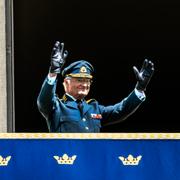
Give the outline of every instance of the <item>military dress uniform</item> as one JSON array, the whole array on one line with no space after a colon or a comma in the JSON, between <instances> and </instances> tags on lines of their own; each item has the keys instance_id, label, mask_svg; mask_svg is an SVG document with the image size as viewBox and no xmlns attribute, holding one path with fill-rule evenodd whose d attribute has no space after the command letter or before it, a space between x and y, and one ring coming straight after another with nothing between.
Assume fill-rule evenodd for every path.
<instances>
[{"instance_id":1,"label":"military dress uniform","mask_svg":"<svg viewBox=\"0 0 180 180\"><path fill-rule=\"evenodd\" d=\"M71 132L81 133L81 132L85 133L100 132L101 127L105 125L116 123L124 120L136 110L142 102L142 100L136 96L135 90L127 97L118 103L114 105L107 106L101 105L95 99L91 99L87 101L84 99L81 100L81 102L77 102L71 95L65 93L62 99L59 99L56 94L56 90L57 80L51 83L49 77L46 77L37 100L37 103L39 110L45 118L50 132L66 132L73 133ZM79 61L72 64L63 70L62 75L64 76L81 77L92 78L92 74L93 68L88 62L84 61Z\"/></svg>"}]
</instances>

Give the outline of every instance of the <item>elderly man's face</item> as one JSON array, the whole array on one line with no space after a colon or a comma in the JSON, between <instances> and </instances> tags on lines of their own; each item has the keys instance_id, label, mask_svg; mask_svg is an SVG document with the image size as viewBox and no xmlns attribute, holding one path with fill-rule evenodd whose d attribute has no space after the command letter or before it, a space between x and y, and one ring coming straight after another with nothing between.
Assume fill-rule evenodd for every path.
<instances>
[{"instance_id":1,"label":"elderly man's face","mask_svg":"<svg viewBox=\"0 0 180 180\"><path fill-rule=\"evenodd\" d=\"M64 85L66 93L70 94L71 95L75 98L77 99L81 99L88 95L89 91L90 91L91 79L87 78L65 78L64 81Z\"/></svg>"}]
</instances>

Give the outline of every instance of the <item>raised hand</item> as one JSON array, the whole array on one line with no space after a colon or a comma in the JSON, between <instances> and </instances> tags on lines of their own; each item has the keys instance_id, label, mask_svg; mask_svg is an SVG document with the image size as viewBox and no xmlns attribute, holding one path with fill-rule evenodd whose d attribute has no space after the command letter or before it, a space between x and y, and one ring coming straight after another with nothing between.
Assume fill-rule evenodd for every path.
<instances>
[{"instance_id":1,"label":"raised hand","mask_svg":"<svg viewBox=\"0 0 180 180\"><path fill-rule=\"evenodd\" d=\"M66 49L64 52L64 43L61 43L58 41L57 40L53 48L51 55L51 63L49 71L50 73L54 73L56 74L60 73L62 68L65 63L68 53L68 52Z\"/></svg>"},{"instance_id":2,"label":"raised hand","mask_svg":"<svg viewBox=\"0 0 180 180\"><path fill-rule=\"evenodd\" d=\"M141 91L145 91L148 84L154 72L154 65L152 61L145 59L143 63L142 67L140 71L134 66L133 67L134 72L137 80L136 89Z\"/></svg>"}]
</instances>

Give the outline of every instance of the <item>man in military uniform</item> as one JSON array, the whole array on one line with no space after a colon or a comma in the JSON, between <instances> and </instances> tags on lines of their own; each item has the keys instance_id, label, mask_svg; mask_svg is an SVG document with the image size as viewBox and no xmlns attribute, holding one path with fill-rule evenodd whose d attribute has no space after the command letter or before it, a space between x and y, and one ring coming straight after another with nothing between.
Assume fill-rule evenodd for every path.
<instances>
[{"instance_id":1,"label":"man in military uniform","mask_svg":"<svg viewBox=\"0 0 180 180\"><path fill-rule=\"evenodd\" d=\"M150 60L145 59L142 67L140 71L135 67L133 67L137 80L137 83L134 90L130 93L128 97L124 98L121 102L111 106L106 106L100 105L97 101L93 99L86 101L85 98L89 93L92 80L93 76L93 66L88 62L84 60L79 60L71 64L67 67L62 70L64 64L68 53L64 48L64 44L57 41L54 46L51 56L51 63L48 75L45 80L40 91L37 101L38 108L41 113L45 118L47 122L48 128L50 132L70 132L85 133L100 132L102 126L120 122L124 120L136 110L139 106L145 99L145 95L144 92L153 74L154 70L154 65ZM56 96L57 74L61 73L64 78L63 82L65 93L62 99L60 99Z\"/></svg>"}]
</instances>

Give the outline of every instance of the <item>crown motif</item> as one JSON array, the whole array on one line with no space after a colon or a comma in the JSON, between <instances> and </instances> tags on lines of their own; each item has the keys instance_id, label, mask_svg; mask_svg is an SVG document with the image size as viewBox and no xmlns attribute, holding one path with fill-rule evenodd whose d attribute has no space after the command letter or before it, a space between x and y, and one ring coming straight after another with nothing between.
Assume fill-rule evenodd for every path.
<instances>
[{"instance_id":1,"label":"crown motif","mask_svg":"<svg viewBox=\"0 0 180 180\"><path fill-rule=\"evenodd\" d=\"M127 158L122 157L124 156L119 156L119 159L122 161L123 165L138 165L140 160L141 160L142 156L140 155L135 158L136 157L133 157L130 153L130 156L129 154Z\"/></svg>"},{"instance_id":2,"label":"crown motif","mask_svg":"<svg viewBox=\"0 0 180 180\"><path fill-rule=\"evenodd\" d=\"M10 161L11 157L12 156L6 156L8 157L4 158L0 155L0 166L7 166L9 161Z\"/></svg>"},{"instance_id":3,"label":"crown motif","mask_svg":"<svg viewBox=\"0 0 180 180\"><path fill-rule=\"evenodd\" d=\"M57 160L58 164L65 164L72 165L73 164L75 159L76 159L77 156L75 155L71 156L73 157L68 157L67 153L66 155L65 153L62 157L58 156L52 156Z\"/></svg>"}]
</instances>

